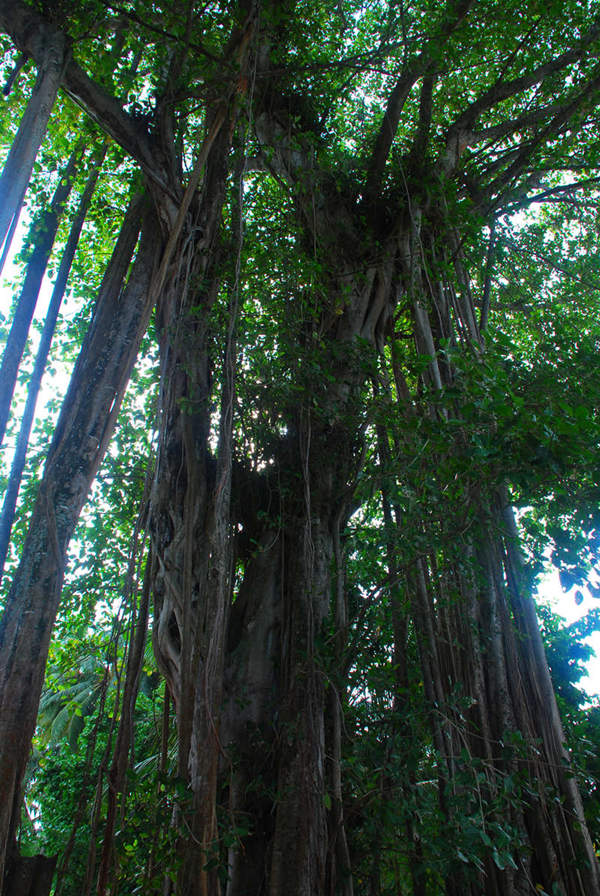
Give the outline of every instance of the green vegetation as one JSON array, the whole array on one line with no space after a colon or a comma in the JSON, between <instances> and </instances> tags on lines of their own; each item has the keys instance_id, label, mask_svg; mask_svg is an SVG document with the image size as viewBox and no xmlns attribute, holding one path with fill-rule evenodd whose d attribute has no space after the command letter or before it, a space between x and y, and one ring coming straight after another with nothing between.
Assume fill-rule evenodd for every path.
<instances>
[{"instance_id":1,"label":"green vegetation","mask_svg":"<svg viewBox=\"0 0 600 896\"><path fill-rule=\"evenodd\" d=\"M1 226L22 217L28 231L11 276L0 387L8 412L0 485L20 493L15 518L6 502L0 527L10 538L3 574L0 656L0 896L159 896L592 896L600 892L600 707L579 688L600 609L569 625L534 600L536 584L550 561L575 602L600 596L600 259L598 245L600 7L594 2L371 0L77 3L0 1L6 95L0 114L0 154L9 173L35 157L23 208L0 178ZM33 320L22 299L35 267L58 283L55 308ZM42 370L45 377L31 436L24 404L34 402ZM29 447L22 476L12 458L17 438ZM43 93L53 109L46 128L35 103ZM42 328L53 346L35 361ZM58 857L52 881L40 855Z\"/></svg>"}]
</instances>

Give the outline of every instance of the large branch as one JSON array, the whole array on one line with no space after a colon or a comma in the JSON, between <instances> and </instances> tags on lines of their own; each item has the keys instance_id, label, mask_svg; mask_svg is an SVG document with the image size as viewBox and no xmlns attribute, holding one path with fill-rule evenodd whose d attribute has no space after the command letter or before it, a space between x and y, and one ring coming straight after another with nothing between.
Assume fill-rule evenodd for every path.
<instances>
[{"instance_id":1,"label":"large branch","mask_svg":"<svg viewBox=\"0 0 600 896\"><path fill-rule=\"evenodd\" d=\"M412 155L417 159L424 157L428 141L431 124L433 107L433 91L436 79L430 74L424 76L422 83L420 98L419 118L416 135L414 139L411 151Z\"/></svg>"},{"instance_id":2,"label":"large branch","mask_svg":"<svg viewBox=\"0 0 600 896\"><path fill-rule=\"evenodd\" d=\"M473 147L477 145L485 144L490 147L505 138L522 133L548 121L562 110L563 105L554 103L533 109L496 125L487 126L482 129L463 133L463 140L466 146Z\"/></svg>"},{"instance_id":3,"label":"large branch","mask_svg":"<svg viewBox=\"0 0 600 896\"><path fill-rule=\"evenodd\" d=\"M540 147L556 138L569 123L589 98L600 91L600 65L596 70L595 75L584 88L557 112L544 128L539 131L533 138L522 145L512 163L491 182L486 189L488 197L497 206L502 200L502 191L508 187L520 177L530 164L535 153Z\"/></svg>"},{"instance_id":4,"label":"large branch","mask_svg":"<svg viewBox=\"0 0 600 896\"><path fill-rule=\"evenodd\" d=\"M523 146L529 146L541 133L541 126L548 127L549 123L557 121L557 117L563 113L567 107L571 110L572 104L552 104L531 110L495 125L491 125L479 130L462 130L450 146L446 142L446 153L443 164L449 164L449 154L453 156L453 166L457 163L458 159L467 148L484 147L480 152L486 159L485 167L479 170L479 179L485 174L489 178L522 154ZM531 139L525 143L524 132L531 132ZM517 143L506 142L511 139L519 138ZM575 166L568 165L568 170L574 170ZM494 155L490 157L490 151L495 149ZM556 170L553 166L552 171Z\"/></svg>"},{"instance_id":5,"label":"large branch","mask_svg":"<svg viewBox=\"0 0 600 896\"><path fill-rule=\"evenodd\" d=\"M136 160L147 175L165 190L166 185L155 162L155 154L151 137L141 122L126 112L117 99L105 90L85 73L72 58L65 68L62 85L67 94L91 116L132 158ZM57 35L59 30L20 0L0 0L0 30L9 35L20 51L32 57L37 64L43 60L45 49L51 39Z\"/></svg>"},{"instance_id":6,"label":"large branch","mask_svg":"<svg viewBox=\"0 0 600 896\"><path fill-rule=\"evenodd\" d=\"M439 55L441 49L463 21L472 5L473 0L460 0L449 3L439 32L429 40L422 51L407 67L398 80L389 97L383 120L370 161L367 179L367 193L376 193L397 130L404 105L416 81L430 69L432 63Z\"/></svg>"},{"instance_id":7,"label":"large branch","mask_svg":"<svg viewBox=\"0 0 600 896\"><path fill-rule=\"evenodd\" d=\"M479 117L502 101L515 97L526 90L543 82L545 78L560 71L581 60L585 52L600 36L600 19L597 19L587 33L578 41L577 45L517 78L506 80L499 79L471 104L461 112L447 131L445 157L443 162L446 172L451 172L455 168L464 148L470 143L470 137Z\"/></svg>"},{"instance_id":8,"label":"large branch","mask_svg":"<svg viewBox=\"0 0 600 896\"><path fill-rule=\"evenodd\" d=\"M524 197L519 201L515 200L515 205L510 210L516 210L524 208L536 203L555 202L553 203L563 202L583 207L587 204L596 209L598 205L596 197L592 196L587 203L585 199L580 198L579 193L587 188L600 186L600 175L570 182L543 190L533 195ZM597 288L597 284L593 288Z\"/></svg>"}]
</instances>

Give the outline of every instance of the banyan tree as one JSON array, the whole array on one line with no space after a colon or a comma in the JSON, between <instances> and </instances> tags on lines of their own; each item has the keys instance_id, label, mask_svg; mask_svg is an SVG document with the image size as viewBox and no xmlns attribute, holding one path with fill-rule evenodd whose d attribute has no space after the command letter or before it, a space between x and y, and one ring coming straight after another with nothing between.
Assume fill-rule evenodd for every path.
<instances>
[{"instance_id":1,"label":"banyan tree","mask_svg":"<svg viewBox=\"0 0 600 896\"><path fill-rule=\"evenodd\" d=\"M12 568L0 628L0 884L3 894L51 892L17 848L25 774L71 538L115 428L130 374L147 332L159 353L157 435L140 526L146 531L145 608L130 647L121 718L87 891L282 896L342 893L600 894L598 865L558 711L513 507L536 503L543 491L566 495L578 469L575 445L521 420L534 419L548 392L526 347L539 339L540 307L556 302L583 311L560 277L584 254L597 175L600 20L595 3L429 2L212 2L34 3L0 0L0 27L6 37L8 106L21 110L0 181L0 234L9 246L32 176L56 183L57 197L32 240L51 242L27 262L45 267L63 208L74 229L62 252L71 261L102 165L119 170L119 226L47 453L17 565ZM114 839L134 726L133 709L148 618L156 662L175 711L177 791L170 818L172 849L157 880L123 880ZM391 669L385 705L403 749L367 727L373 746L403 773L386 798L403 812L404 873L394 876L383 855L363 860L368 800L358 797L350 763L349 707L374 606L390 621L380 661ZM511 303L510 239L544 231L553 213L571 242L563 267L532 278L531 294ZM433 768L436 822L449 839L479 812L478 845L471 855L457 842L442 871L430 870L417 798L420 761ZM35 302L17 301L0 375L8 409ZM570 388L559 368L552 383L558 398ZM506 326L520 327L521 350L506 339ZM523 372L531 371L531 411L523 394ZM584 285L591 322L598 290ZM417 702L423 724L418 735L409 718Z\"/></svg>"}]
</instances>

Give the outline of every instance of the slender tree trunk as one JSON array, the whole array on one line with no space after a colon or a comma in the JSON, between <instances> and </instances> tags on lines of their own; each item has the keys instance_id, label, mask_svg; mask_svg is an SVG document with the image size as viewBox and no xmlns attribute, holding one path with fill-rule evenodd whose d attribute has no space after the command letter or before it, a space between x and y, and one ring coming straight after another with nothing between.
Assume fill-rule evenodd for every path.
<instances>
[{"instance_id":1,"label":"slender tree trunk","mask_svg":"<svg viewBox=\"0 0 600 896\"><path fill-rule=\"evenodd\" d=\"M146 214L144 234L129 281L122 293L121 288L137 238L144 203L137 199L130 209L102 285L97 306L74 372L50 449L19 567L9 593L0 626L0 789L4 797L0 809L0 872L4 870L7 853L12 849L18 820L23 776L34 728L51 633L59 603L67 547L91 483L107 447L133 363L150 315L153 293L149 287L159 244L150 218Z\"/></svg>"},{"instance_id":2,"label":"slender tree trunk","mask_svg":"<svg viewBox=\"0 0 600 896\"><path fill-rule=\"evenodd\" d=\"M335 649L328 695L326 735L328 763L326 789L332 804L328 816L328 845L326 891L332 896L338 893L342 896L353 896L354 892L351 861L346 833L343 802L342 751L343 708L346 695L346 683L338 671L344 668L344 655L347 647L348 623L348 614L345 575L345 559L341 540L342 520L341 516L334 521L333 532L334 570L332 613L335 629Z\"/></svg>"},{"instance_id":3,"label":"slender tree trunk","mask_svg":"<svg viewBox=\"0 0 600 896\"><path fill-rule=\"evenodd\" d=\"M109 717L109 725L105 748L97 768L95 793L92 808L90 822L86 868L85 876L81 890L82 896L91 896L94 879L97 869L97 850L103 807L103 798L105 790L104 780L108 777L107 771L113 744L113 738L121 702L121 681L120 674L117 674L117 687L113 702L112 712ZM113 635L110 645L115 647L115 652L111 658L107 658L106 669L107 674L111 663L117 670L118 664L116 652L116 647L121 631L121 620L119 616L118 623L113 629Z\"/></svg>"},{"instance_id":4,"label":"slender tree trunk","mask_svg":"<svg viewBox=\"0 0 600 896\"><path fill-rule=\"evenodd\" d=\"M106 151L105 149L89 177L72 223L69 235L61 260L46 316L34 367L29 384L26 404L21 422L7 488L0 518L0 582L3 575L15 512L36 405L47 360L68 278L82 228L100 172L100 167Z\"/></svg>"},{"instance_id":5,"label":"slender tree trunk","mask_svg":"<svg viewBox=\"0 0 600 896\"><path fill-rule=\"evenodd\" d=\"M100 728L106 723L105 709L110 677L110 664L106 661L100 689L100 698L96 707L94 725L87 739L85 761L82 783L80 789L68 839L60 856L56 871L56 878L54 888L54 896L60 896L67 882L67 872L78 832L87 815L91 792L92 779L98 777L98 769L93 766L94 756ZM115 647L120 636L121 625L119 619L118 624L114 626L109 644L109 650ZM114 722L111 721L111 735Z\"/></svg>"},{"instance_id":6,"label":"slender tree trunk","mask_svg":"<svg viewBox=\"0 0 600 896\"><path fill-rule=\"evenodd\" d=\"M150 555L147 559L142 592L137 614L131 614L134 622L128 650L126 674L117 734L111 765L108 774L108 801L102 845L102 850L96 888L97 896L105 896L109 889L113 858L115 828L118 820L119 802L124 800L127 767L134 733L134 715L148 629L149 606L152 559ZM135 566L137 555L134 544L130 563L131 567ZM135 568L130 568L129 579L133 587Z\"/></svg>"},{"instance_id":7,"label":"slender tree trunk","mask_svg":"<svg viewBox=\"0 0 600 896\"><path fill-rule=\"evenodd\" d=\"M10 252L11 247L20 219L20 210L13 218L4 244L0 258L0 275L3 270Z\"/></svg>"},{"instance_id":8,"label":"slender tree trunk","mask_svg":"<svg viewBox=\"0 0 600 896\"><path fill-rule=\"evenodd\" d=\"M161 782L166 774L168 766L168 748L170 729L170 710L171 702L168 687L165 683L160 729L161 733L161 742L158 763L158 783L155 801L153 805L152 843L144 870L143 892L155 896L159 892L156 883L164 869L161 865L161 860L157 860L157 848L162 831L160 821L160 800ZM118 881L111 890L111 896L117 896L118 886Z\"/></svg>"},{"instance_id":9,"label":"slender tree trunk","mask_svg":"<svg viewBox=\"0 0 600 896\"><path fill-rule=\"evenodd\" d=\"M483 873L463 868L449 875L445 885L449 893L524 894L539 886L549 893L556 887L569 896L599 893L598 867L583 816L579 795L572 777L532 599L519 575L510 546L517 534L507 530L496 481L470 481L466 466L462 484L464 503L453 508L455 526L431 523L425 513L420 521L428 553L413 561L413 615L428 702L437 710L431 714L433 737L440 759L441 794L450 794L454 802L469 798L469 788L481 794L481 823L484 833L508 821L513 838L499 854L497 842L482 850ZM482 349L467 275L455 236L447 237L454 256L440 250L439 221L432 229L415 206L406 243L402 275L411 304L416 350L430 359L422 381L440 399L444 388L457 387L455 370L445 354L438 351L442 343L460 344L477 356ZM438 468L469 450L469 427L467 422L435 460ZM438 421L461 417L460 401L445 408L434 399L432 403L416 401L425 420ZM506 777L527 780L518 802L503 790ZM453 266L460 296L448 280L447 271ZM415 445L408 439L405 448L407 458L415 458ZM450 825L454 822L445 800L441 805ZM504 806L504 819L487 806ZM472 759L473 767L462 760L466 752ZM463 783L472 774L472 785ZM469 709L461 711L461 700Z\"/></svg>"},{"instance_id":10,"label":"slender tree trunk","mask_svg":"<svg viewBox=\"0 0 600 896\"><path fill-rule=\"evenodd\" d=\"M20 362L22 357L42 282L52 250L57 230L64 211L64 207L71 190L80 154L76 150L71 156L57 187L50 207L43 212L30 231L29 242L33 247L27 266L26 275L4 351L0 371L0 446L4 438Z\"/></svg>"},{"instance_id":11,"label":"slender tree trunk","mask_svg":"<svg viewBox=\"0 0 600 896\"><path fill-rule=\"evenodd\" d=\"M49 31L33 92L8 155L0 180L0 246L4 245L13 219L18 216L32 172L34 162L46 132L49 117L60 86L61 80L68 57L68 51L64 34Z\"/></svg>"},{"instance_id":12,"label":"slender tree trunk","mask_svg":"<svg viewBox=\"0 0 600 896\"><path fill-rule=\"evenodd\" d=\"M517 627L516 648L520 649L521 685L529 684L527 706L534 738L541 733L547 765L545 771L551 785L560 795L560 802L549 799L540 786L540 801L545 813L554 816L554 825L550 827L556 838L553 844L559 867L553 866L546 870L555 878L563 881L568 893L600 893L600 876L597 859L585 820L580 793L570 767L570 761L565 745L565 738L533 601L522 574L517 532L512 509L499 501L499 513L507 530L498 562L503 562L505 578ZM526 821L539 837L539 808L535 800L530 810L526 810ZM514 681L514 668L511 677Z\"/></svg>"}]
</instances>

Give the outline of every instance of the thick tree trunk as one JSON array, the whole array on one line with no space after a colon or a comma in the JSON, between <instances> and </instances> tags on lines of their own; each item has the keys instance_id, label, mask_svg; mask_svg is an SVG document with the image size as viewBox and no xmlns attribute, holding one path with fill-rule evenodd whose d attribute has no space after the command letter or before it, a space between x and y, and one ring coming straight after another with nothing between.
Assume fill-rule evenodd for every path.
<instances>
[{"instance_id":1,"label":"thick tree trunk","mask_svg":"<svg viewBox=\"0 0 600 896\"><path fill-rule=\"evenodd\" d=\"M19 213L31 175L36 156L45 135L50 114L57 95L68 58L68 51L65 37L61 33L49 30L38 62L38 76L30 99L5 163L0 180L0 248L4 244L13 220Z\"/></svg>"},{"instance_id":2,"label":"thick tree trunk","mask_svg":"<svg viewBox=\"0 0 600 896\"><path fill-rule=\"evenodd\" d=\"M261 896L267 893L269 848L273 831L273 803L269 795L276 787L275 757L276 753L276 727L279 708L279 672L283 562L282 537L276 528L266 528L258 540L251 545L252 555L244 558L245 574L232 608L228 633L228 652L224 683L225 697L221 726L222 742L229 762L223 762L223 774L228 777L228 809L233 823L239 832L228 851L226 896L243 896L248 892Z\"/></svg>"},{"instance_id":3,"label":"thick tree trunk","mask_svg":"<svg viewBox=\"0 0 600 896\"><path fill-rule=\"evenodd\" d=\"M42 855L27 857L20 856L13 860L9 869L5 886L5 896L49 896L56 863L56 857L46 857Z\"/></svg>"},{"instance_id":4,"label":"thick tree trunk","mask_svg":"<svg viewBox=\"0 0 600 896\"><path fill-rule=\"evenodd\" d=\"M72 155L65 169L54 194L50 207L42 213L31 229L29 236L29 242L33 247L28 263L24 284L16 307L14 316L5 347L0 368L0 446L4 438L19 367L37 302L42 282L52 250L57 230L64 211L64 207L71 190L80 154L76 151Z\"/></svg>"},{"instance_id":5,"label":"thick tree trunk","mask_svg":"<svg viewBox=\"0 0 600 896\"><path fill-rule=\"evenodd\" d=\"M191 810L179 808L194 836L180 843L182 862L178 885L182 892L202 894L217 886L216 869L207 874L205 867L216 846L216 780L220 749L218 726L224 640L226 634L230 564L227 552L229 508L228 463L222 452L221 462L212 460L208 446L210 430L210 368L206 330L207 316L217 294L218 239L224 199L231 131L221 115L219 129L210 145L206 174L199 200L193 202L186 230L179 233L180 250L158 307L162 357L161 432L152 499L151 529L157 566L153 584L155 606L154 621L154 649L175 701L179 740L178 772L191 785Z\"/></svg>"},{"instance_id":6,"label":"thick tree trunk","mask_svg":"<svg viewBox=\"0 0 600 896\"><path fill-rule=\"evenodd\" d=\"M7 853L11 850L19 815L21 787L34 729L50 638L59 602L67 547L92 481L106 449L140 341L147 325L152 303L150 281L158 248L157 237L149 219L127 287L121 292L122 283L137 237L143 205L138 199L131 208L102 285L96 310L72 377L52 443L19 566L12 585L0 625L0 789L4 795L0 809L0 873L4 871Z\"/></svg>"},{"instance_id":7,"label":"thick tree trunk","mask_svg":"<svg viewBox=\"0 0 600 896\"><path fill-rule=\"evenodd\" d=\"M170 373L163 390L163 435L153 501L153 539L160 566L155 582L155 643L157 656L176 700L180 746L180 774L190 775L192 808L185 827L194 835L187 852L197 851L184 865L181 892L218 892L217 867L223 857L213 832L218 776L227 790L233 824L250 825L249 834L239 833L229 850L227 896L248 893L294 896L325 893L327 842L325 713L329 702L317 646L331 609L335 535L358 465L352 448L357 435L332 423L344 413L350 382L356 382L355 353L347 350L348 375L331 400L331 425L311 425L309 416L289 425L302 435L282 441L278 478L260 486L263 476L248 474L248 495L254 487L265 492L254 516L242 482L235 487L244 536L254 545L254 554L244 559L244 580L231 610L215 598L224 593L215 570L212 502L219 487L218 468L206 449L208 431L206 347L201 321L191 319L165 353ZM252 760L258 748L267 757L257 776ZM338 816L334 828L340 844L344 843ZM225 709L218 688L224 674ZM209 647L217 647L223 656L213 660ZM221 564L228 553L221 541ZM348 856L341 877L349 875ZM336 790L336 811L340 808L340 794Z\"/></svg>"},{"instance_id":8,"label":"thick tree trunk","mask_svg":"<svg viewBox=\"0 0 600 896\"><path fill-rule=\"evenodd\" d=\"M207 331L208 317L219 291L221 222L229 169L229 157L239 109L240 78L207 115L207 133L178 210L164 213L170 231L161 270L165 287L157 310L162 364L161 379L161 431L151 507L151 530L157 566L154 584L154 650L174 698L178 731L178 773L190 786L189 805L178 804L175 821L180 825L178 891L194 896L219 893L219 836L217 824L218 769L223 750L219 733L233 557L230 519L235 353L236 300L230 303L223 372L217 457L213 458L209 445L211 426L211 366ZM256 22L256 4L241 2L239 12L244 14L243 29L234 28L228 46L242 73L247 73L249 46ZM167 108L161 119L165 156L172 159L174 151Z\"/></svg>"},{"instance_id":9,"label":"thick tree trunk","mask_svg":"<svg viewBox=\"0 0 600 896\"><path fill-rule=\"evenodd\" d=\"M324 893L328 839L325 803L325 682L316 652L316 643L330 610L333 539L331 520L319 516L326 511L322 506L314 514L308 505L305 514L294 520L285 535L284 548L286 559L282 612L280 721L278 726L279 758L274 836L268 893L272 896L308 896Z\"/></svg>"},{"instance_id":10,"label":"thick tree trunk","mask_svg":"<svg viewBox=\"0 0 600 896\"><path fill-rule=\"evenodd\" d=\"M331 700L339 707L339 698L326 693L326 675L317 646L331 609L335 519L331 503L323 492L317 497L318 478L312 490L313 508L303 506L305 491L283 487L286 498L277 509L280 498L274 493L269 513L279 520L279 528L266 526L256 540L251 516L242 516L253 545L252 555L245 559L245 576L231 611L225 684L226 699L221 728L225 760L221 767L228 794L232 824L242 830L229 850L227 896L270 896L325 893L329 840L326 798L329 763L326 736L340 738L341 732L334 727L326 731L325 719ZM346 894L352 892L341 814L341 792L337 791L334 776L331 812L332 846L346 860L340 864L339 878ZM277 485L275 481L261 483L265 496ZM258 522L267 514L258 503ZM292 476L296 465L292 462L284 474Z\"/></svg>"}]
</instances>

